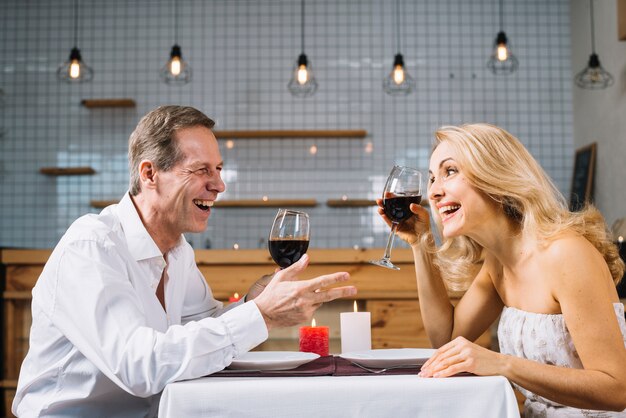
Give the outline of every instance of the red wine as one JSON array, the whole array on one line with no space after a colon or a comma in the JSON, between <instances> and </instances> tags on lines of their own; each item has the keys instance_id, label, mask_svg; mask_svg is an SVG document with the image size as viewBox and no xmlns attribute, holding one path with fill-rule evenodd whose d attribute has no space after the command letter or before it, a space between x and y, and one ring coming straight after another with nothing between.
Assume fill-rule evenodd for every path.
<instances>
[{"instance_id":1,"label":"red wine","mask_svg":"<svg viewBox=\"0 0 626 418\"><path fill-rule=\"evenodd\" d=\"M385 214L393 222L399 223L409 218L412 214L409 208L412 203L419 204L421 201L421 195L411 195L407 196L394 196L383 200L383 205Z\"/></svg>"},{"instance_id":2,"label":"red wine","mask_svg":"<svg viewBox=\"0 0 626 418\"><path fill-rule=\"evenodd\" d=\"M307 251L309 244L309 239L271 239L268 244L270 253L273 259L281 268L285 268L298 261Z\"/></svg>"}]
</instances>

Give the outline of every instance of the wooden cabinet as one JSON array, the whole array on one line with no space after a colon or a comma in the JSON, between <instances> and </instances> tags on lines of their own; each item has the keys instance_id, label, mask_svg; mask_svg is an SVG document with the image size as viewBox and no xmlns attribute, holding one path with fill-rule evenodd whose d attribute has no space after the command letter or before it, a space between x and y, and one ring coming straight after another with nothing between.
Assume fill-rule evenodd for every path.
<instances>
[{"instance_id":1,"label":"wooden cabinet","mask_svg":"<svg viewBox=\"0 0 626 418\"><path fill-rule=\"evenodd\" d=\"M357 299L361 308L372 313L372 348L430 347L420 315L413 262L410 249L394 249L393 260L402 270L397 271L389 270L369 264L368 260L380 258L384 249L366 249L312 249L308 252L311 258L310 264L302 278L309 278L335 271L348 271L352 277L350 283L358 288ZM4 339L2 388L4 392L5 413L10 417L10 409L22 361L28 350L28 342L31 320L30 303L31 291L50 254L50 250L3 250L1 256L5 272L3 298L4 320ZM225 301L236 292L242 295L261 275L273 273L275 266L266 250L196 250L196 261L217 299ZM352 309L352 301L334 301L323 305L316 314L321 318L320 325L329 325L331 329L331 352L339 354L339 312ZM298 350L297 327L290 329L271 331L269 340L257 348L261 350ZM478 340L481 345L490 347L490 336L488 332ZM459 294L450 294L453 303L458 300Z\"/></svg>"}]
</instances>

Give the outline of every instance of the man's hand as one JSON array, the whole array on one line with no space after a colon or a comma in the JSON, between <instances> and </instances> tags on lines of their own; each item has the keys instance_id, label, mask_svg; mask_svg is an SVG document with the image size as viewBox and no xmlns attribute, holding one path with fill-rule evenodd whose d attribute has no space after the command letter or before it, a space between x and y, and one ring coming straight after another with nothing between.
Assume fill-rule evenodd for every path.
<instances>
[{"instance_id":1,"label":"man's hand","mask_svg":"<svg viewBox=\"0 0 626 418\"><path fill-rule=\"evenodd\" d=\"M300 260L289 267L276 273L264 289L254 300L262 314L268 328L293 326L305 322L309 322L315 311L323 303L339 298L355 295L357 289L353 286L348 286L324 289L329 286L349 279L349 273L341 272L321 276L308 280L299 281L297 275L306 269L310 258L305 254Z\"/></svg>"}]
</instances>

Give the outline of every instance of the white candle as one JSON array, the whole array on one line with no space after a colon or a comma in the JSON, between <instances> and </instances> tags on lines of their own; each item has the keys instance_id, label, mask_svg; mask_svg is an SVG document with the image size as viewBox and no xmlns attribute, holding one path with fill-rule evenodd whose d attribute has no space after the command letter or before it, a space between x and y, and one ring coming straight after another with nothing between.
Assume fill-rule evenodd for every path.
<instances>
[{"instance_id":1,"label":"white candle","mask_svg":"<svg viewBox=\"0 0 626 418\"><path fill-rule=\"evenodd\" d=\"M354 312L345 312L340 314L341 342L341 347L342 353L357 351L371 350L371 316L370 312L358 312L356 301L354 303Z\"/></svg>"}]
</instances>

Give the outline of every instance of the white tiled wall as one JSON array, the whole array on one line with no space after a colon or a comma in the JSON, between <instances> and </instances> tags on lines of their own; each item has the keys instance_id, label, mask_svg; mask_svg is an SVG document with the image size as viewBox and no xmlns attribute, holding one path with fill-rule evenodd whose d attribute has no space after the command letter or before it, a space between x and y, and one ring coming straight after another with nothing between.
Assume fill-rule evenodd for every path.
<instances>
[{"instance_id":1,"label":"white tiled wall","mask_svg":"<svg viewBox=\"0 0 626 418\"><path fill-rule=\"evenodd\" d=\"M300 0L133 0L81 0L79 45L84 59L96 71L93 82L81 85L68 85L55 80L55 70L72 48L72 0L1 0L0 5L0 87L4 92L0 144L0 247L52 248L70 223L81 214L98 211L89 206L90 200L119 198L127 188L126 148L128 137L141 116L159 104L182 104L195 106L217 121L219 130L284 129L367 129L366 139L281 139L237 140L232 150L222 145L227 186L223 199L284 198L316 198L320 204L308 210L312 220L312 247L384 246L388 230L372 208L337 209L325 206L326 200L340 197L375 198L381 193L384 180L394 162L426 169L433 130L441 125L483 121L499 124L519 137L546 169L566 195L569 191L573 151L569 17L569 0L505 0L504 26L521 66L517 74L496 78L485 67L498 27L497 0L401 0L401 48L410 73L416 80L417 90L408 97L393 98L382 92L382 79L389 72L395 51L392 1L375 0L308 0L306 7L306 52L316 71L319 88L315 96L306 99L292 98L286 88L292 66L300 51ZM236 241L242 249L263 246L276 209L222 209L214 210L206 233L188 236L195 247L230 248ZM168 58L174 35L173 7L177 2L179 9L178 41L194 70L194 81L181 88L160 83L158 72ZM37 173L41 166L91 165L98 173L93 176L52 178ZM82 98L133 98L138 103L135 109L87 109L79 105ZM314 143L319 151L313 156L308 151ZM367 142L373 143L373 152L366 152Z\"/></svg>"}]
</instances>

